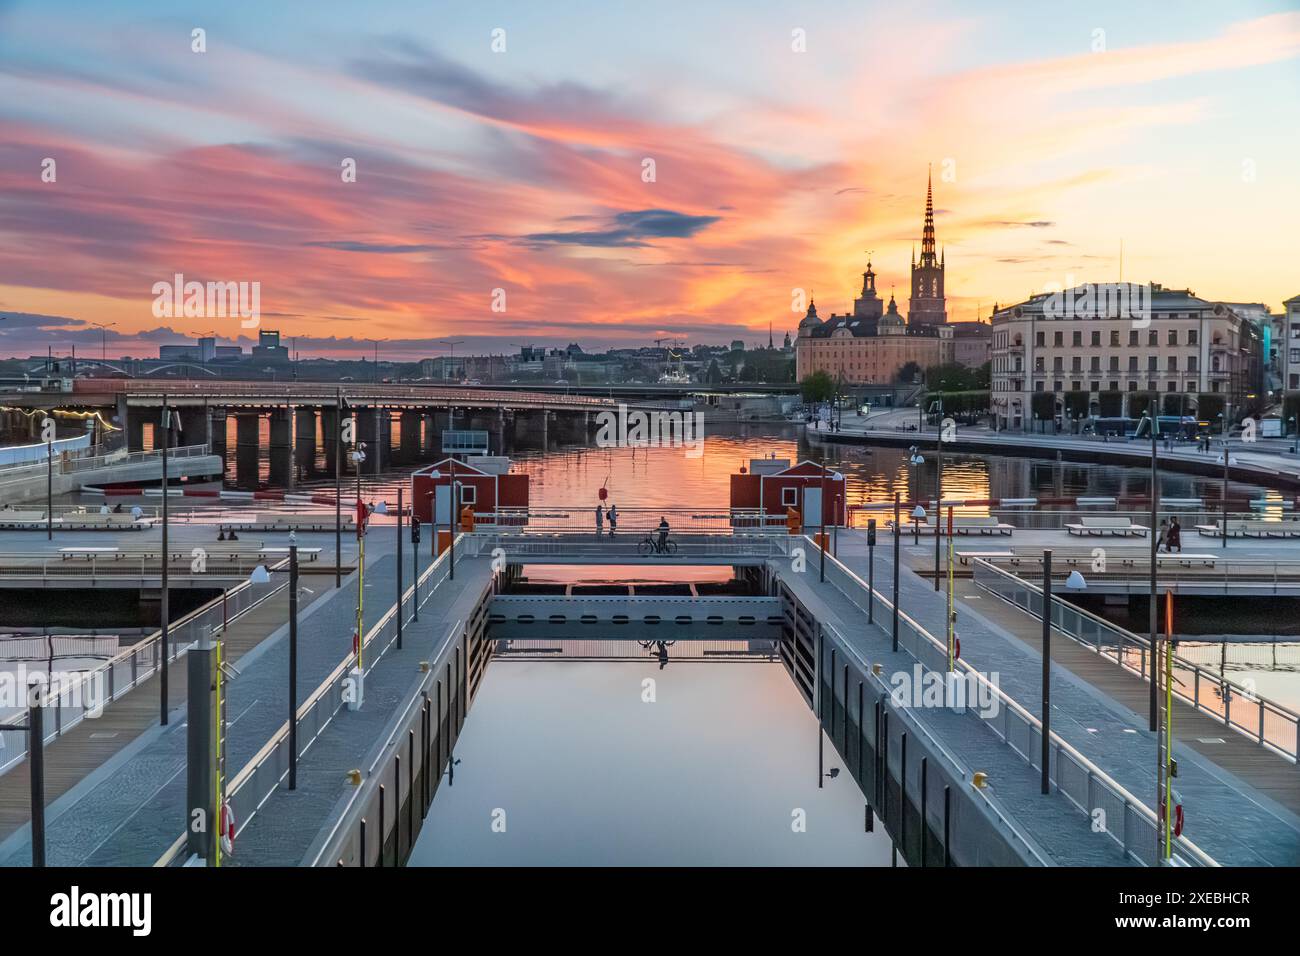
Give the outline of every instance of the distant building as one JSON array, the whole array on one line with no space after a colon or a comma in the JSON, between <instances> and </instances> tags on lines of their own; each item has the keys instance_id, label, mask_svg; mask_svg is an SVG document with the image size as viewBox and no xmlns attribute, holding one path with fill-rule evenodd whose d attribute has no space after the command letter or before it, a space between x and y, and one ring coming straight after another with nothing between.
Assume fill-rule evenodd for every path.
<instances>
[{"instance_id":1,"label":"distant building","mask_svg":"<svg viewBox=\"0 0 1300 956\"><path fill-rule=\"evenodd\" d=\"M1285 317L1283 336L1277 345L1282 373L1283 387L1289 391L1300 390L1300 294L1284 301Z\"/></svg>"},{"instance_id":2,"label":"distant building","mask_svg":"<svg viewBox=\"0 0 1300 956\"><path fill-rule=\"evenodd\" d=\"M432 380L457 382L467 380L492 381L505 377L507 368L506 357L501 355L459 355L425 359L420 362L421 377Z\"/></svg>"},{"instance_id":3,"label":"distant building","mask_svg":"<svg viewBox=\"0 0 1300 956\"><path fill-rule=\"evenodd\" d=\"M252 360L262 364L287 364L290 359L288 348L280 344L280 334L278 330L259 330L258 343L252 350Z\"/></svg>"},{"instance_id":4,"label":"distant building","mask_svg":"<svg viewBox=\"0 0 1300 956\"><path fill-rule=\"evenodd\" d=\"M1053 418L1068 419L1066 392L1080 396L1072 414L1133 417L1135 410L1129 401L1134 394L1175 396L1187 414L1197 413L1201 394L1221 395L1229 417L1259 396L1263 370L1262 337L1254 324L1227 305L1201 299L1188 290L1166 290L1161 285L1113 284L1084 286L1036 296L1018 304L994 310L992 330L992 409L1000 428L1032 429L1034 394L1055 394Z\"/></svg>"},{"instance_id":5,"label":"distant building","mask_svg":"<svg viewBox=\"0 0 1300 956\"><path fill-rule=\"evenodd\" d=\"M952 329L953 336L952 362L970 368L978 369L991 360L992 324L974 321L969 322L948 323L948 327Z\"/></svg>"}]
</instances>

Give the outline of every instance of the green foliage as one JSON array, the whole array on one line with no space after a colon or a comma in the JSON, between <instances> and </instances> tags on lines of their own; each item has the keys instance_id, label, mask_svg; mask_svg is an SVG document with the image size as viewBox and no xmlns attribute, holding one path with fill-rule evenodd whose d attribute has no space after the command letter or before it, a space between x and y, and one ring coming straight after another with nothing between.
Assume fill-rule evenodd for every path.
<instances>
[{"instance_id":1,"label":"green foliage","mask_svg":"<svg viewBox=\"0 0 1300 956\"><path fill-rule=\"evenodd\" d=\"M1049 421L1055 418L1055 392L1035 392L1031 398L1031 407L1033 419L1041 421Z\"/></svg>"},{"instance_id":2,"label":"green foliage","mask_svg":"<svg viewBox=\"0 0 1300 956\"><path fill-rule=\"evenodd\" d=\"M835 383L825 370L818 370L803 379L800 383L801 395L805 403L813 403L829 401L835 392Z\"/></svg>"},{"instance_id":3,"label":"green foliage","mask_svg":"<svg viewBox=\"0 0 1300 956\"><path fill-rule=\"evenodd\" d=\"M1197 409L1196 413L1199 420L1207 421L1215 428L1219 423L1218 416L1224 412L1225 406L1225 399L1223 395L1215 393L1199 393L1197 397Z\"/></svg>"},{"instance_id":4,"label":"green foliage","mask_svg":"<svg viewBox=\"0 0 1300 956\"><path fill-rule=\"evenodd\" d=\"M928 367L925 371L925 381L932 390L947 392L976 392L989 390L991 382L991 362L974 369L955 363Z\"/></svg>"},{"instance_id":5,"label":"green foliage","mask_svg":"<svg viewBox=\"0 0 1300 956\"><path fill-rule=\"evenodd\" d=\"M1099 416L1107 418L1117 418L1122 416L1123 408L1123 393L1117 391L1099 392Z\"/></svg>"}]
</instances>

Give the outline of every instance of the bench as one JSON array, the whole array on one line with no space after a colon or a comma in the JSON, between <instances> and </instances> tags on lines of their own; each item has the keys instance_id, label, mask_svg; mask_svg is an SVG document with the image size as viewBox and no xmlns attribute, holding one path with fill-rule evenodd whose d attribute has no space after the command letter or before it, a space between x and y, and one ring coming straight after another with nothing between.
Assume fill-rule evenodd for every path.
<instances>
[{"instance_id":1,"label":"bench","mask_svg":"<svg viewBox=\"0 0 1300 956\"><path fill-rule=\"evenodd\" d=\"M320 548L307 548L299 546L297 549L298 556L300 561L317 561L322 549ZM262 548L262 554L267 555L288 557L290 549L287 547L277 547Z\"/></svg>"},{"instance_id":2,"label":"bench","mask_svg":"<svg viewBox=\"0 0 1300 956\"><path fill-rule=\"evenodd\" d=\"M88 560L105 557L111 557L115 560L119 560L124 556L118 547L66 547L58 549L62 560L67 560L75 558L84 558Z\"/></svg>"},{"instance_id":3,"label":"bench","mask_svg":"<svg viewBox=\"0 0 1300 956\"><path fill-rule=\"evenodd\" d=\"M1275 521L1253 520L1230 520L1227 524L1227 532L1230 537L1283 538L1300 536L1300 521L1291 520ZM1217 523L1197 525L1196 529L1201 536L1223 537L1222 521Z\"/></svg>"},{"instance_id":4,"label":"bench","mask_svg":"<svg viewBox=\"0 0 1300 956\"><path fill-rule=\"evenodd\" d=\"M74 527L97 530L106 529L116 529L120 530L137 529L144 526L129 513L68 512L59 521L60 526L65 528Z\"/></svg>"},{"instance_id":5,"label":"bench","mask_svg":"<svg viewBox=\"0 0 1300 956\"><path fill-rule=\"evenodd\" d=\"M1082 516L1078 523L1067 523L1065 526L1069 534L1084 536L1108 535L1117 536L1144 536L1150 531L1147 527L1134 524L1129 517L1098 517Z\"/></svg>"},{"instance_id":6,"label":"bench","mask_svg":"<svg viewBox=\"0 0 1300 956\"><path fill-rule=\"evenodd\" d=\"M0 527L22 527L39 522L43 524L45 520L45 511L17 511L11 510L9 511L0 511Z\"/></svg>"}]
</instances>

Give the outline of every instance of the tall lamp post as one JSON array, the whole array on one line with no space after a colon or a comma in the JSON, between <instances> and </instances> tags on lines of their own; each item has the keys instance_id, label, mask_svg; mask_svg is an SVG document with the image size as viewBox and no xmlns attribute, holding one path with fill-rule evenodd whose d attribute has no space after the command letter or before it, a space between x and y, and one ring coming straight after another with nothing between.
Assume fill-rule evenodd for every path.
<instances>
[{"instance_id":1,"label":"tall lamp post","mask_svg":"<svg viewBox=\"0 0 1300 956\"><path fill-rule=\"evenodd\" d=\"M341 484L344 428L342 395L340 387L336 392L335 437L334 447L335 467L335 483L336 522L335 535L336 540L335 581L336 589L341 587Z\"/></svg>"},{"instance_id":2,"label":"tall lamp post","mask_svg":"<svg viewBox=\"0 0 1300 956\"><path fill-rule=\"evenodd\" d=\"M1157 564L1158 544L1159 475L1158 470L1158 419L1156 412L1157 393L1152 391L1147 415L1151 440L1150 505L1149 554L1149 649L1151 657L1149 699L1149 729L1153 732L1158 731L1158 688L1156 655L1158 644Z\"/></svg>"},{"instance_id":3,"label":"tall lamp post","mask_svg":"<svg viewBox=\"0 0 1300 956\"><path fill-rule=\"evenodd\" d=\"M160 658L160 697L161 725L168 724L168 682L169 620L169 549L168 506L170 411L166 393L162 397L162 444L161 467L162 476L161 533L161 582L160 605L161 627Z\"/></svg>"},{"instance_id":4,"label":"tall lamp post","mask_svg":"<svg viewBox=\"0 0 1300 956\"><path fill-rule=\"evenodd\" d=\"M289 755L288 789L296 790L298 749L298 726L297 719L298 701L297 684L298 670L299 566L296 533L291 531L289 539L289 639L288 691ZM264 564L258 564L251 573L249 579L252 584L265 584L270 582L270 572Z\"/></svg>"},{"instance_id":5,"label":"tall lamp post","mask_svg":"<svg viewBox=\"0 0 1300 956\"><path fill-rule=\"evenodd\" d=\"M892 597L893 609L891 635L893 652L897 652L898 648L899 622L899 606L901 543L901 511L900 492L894 491L894 519L892 585Z\"/></svg>"},{"instance_id":6,"label":"tall lamp post","mask_svg":"<svg viewBox=\"0 0 1300 956\"><path fill-rule=\"evenodd\" d=\"M1040 788L1043 795L1050 793L1050 705L1051 671L1052 587L1052 551L1048 549L1043 551L1042 616L1042 637L1041 720L1041 773ZM1066 587L1078 591L1086 588L1086 581L1076 569L1067 578Z\"/></svg>"},{"instance_id":7,"label":"tall lamp post","mask_svg":"<svg viewBox=\"0 0 1300 956\"><path fill-rule=\"evenodd\" d=\"M913 467L914 472L913 479L913 486L919 503L919 469L924 463L925 459L919 454L916 446L911 446L909 450L909 456L908 461ZM919 528L914 527L914 545L919 545Z\"/></svg>"},{"instance_id":8,"label":"tall lamp post","mask_svg":"<svg viewBox=\"0 0 1300 956\"><path fill-rule=\"evenodd\" d=\"M936 511L934 585L934 592L938 592L940 587L941 549L942 489L943 457L942 446L945 440L945 429L942 390L939 399L939 419L936 442L936 454L937 458L935 504ZM940 389L944 389L945 383L940 381Z\"/></svg>"}]
</instances>

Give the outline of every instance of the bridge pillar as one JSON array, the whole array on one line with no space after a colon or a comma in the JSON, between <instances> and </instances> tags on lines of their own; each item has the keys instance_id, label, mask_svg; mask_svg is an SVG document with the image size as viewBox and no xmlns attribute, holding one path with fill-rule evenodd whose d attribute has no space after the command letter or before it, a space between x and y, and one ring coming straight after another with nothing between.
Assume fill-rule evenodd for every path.
<instances>
[{"instance_id":1,"label":"bridge pillar","mask_svg":"<svg viewBox=\"0 0 1300 956\"><path fill-rule=\"evenodd\" d=\"M418 411L408 410L402 410L400 417L400 447L401 459L403 463L413 463L419 460L421 453L421 446L422 416Z\"/></svg>"},{"instance_id":2,"label":"bridge pillar","mask_svg":"<svg viewBox=\"0 0 1300 956\"><path fill-rule=\"evenodd\" d=\"M376 412L376 421L378 447L375 449L376 453L373 457L373 472L377 474L392 464L392 416L390 408L378 408Z\"/></svg>"},{"instance_id":3,"label":"bridge pillar","mask_svg":"<svg viewBox=\"0 0 1300 956\"><path fill-rule=\"evenodd\" d=\"M227 415L225 407L210 407L208 410L210 415L209 428L211 452L221 459L222 464L223 478L225 473L228 442Z\"/></svg>"},{"instance_id":4,"label":"bridge pillar","mask_svg":"<svg viewBox=\"0 0 1300 956\"><path fill-rule=\"evenodd\" d=\"M181 445L188 445L211 444L211 420L206 406L202 407L181 407L176 410L180 421L180 434L176 440Z\"/></svg>"},{"instance_id":5,"label":"bridge pillar","mask_svg":"<svg viewBox=\"0 0 1300 956\"><path fill-rule=\"evenodd\" d=\"M242 488L256 488L259 482L260 422L260 413L253 411L241 411L236 413L236 484Z\"/></svg>"},{"instance_id":6,"label":"bridge pillar","mask_svg":"<svg viewBox=\"0 0 1300 956\"><path fill-rule=\"evenodd\" d=\"M321 438L324 455L324 463L325 471L328 476L333 476L336 468L336 460L339 446L340 428L339 408L330 406L322 406L320 411L321 425Z\"/></svg>"},{"instance_id":7,"label":"bridge pillar","mask_svg":"<svg viewBox=\"0 0 1300 956\"><path fill-rule=\"evenodd\" d=\"M315 409L301 406L294 409L294 424L295 446L294 457L296 475L304 478L314 476L316 472L315 462L316 458L316 414Z\"/></svg>"},{"instance_id":8,"label":"bridge pillar","mask_svg":"<svg viewBox=\"0 0 1300 956\"><path fill-rule=\"evenodd\" d=\"M381 469L390 456L385 442L391 442L391 420L386 409L378 408L361 408L355 410L357 440L365 444L366 459L363 463L363 474L377 474Z\"/></svg>"},{"instance_id":9,"label":"bridge pillar","mask_svg":"<svg viewBox=\"0 0 1300 956\"><path fill-rule=\"evenodd\" d=\"M144 447L144 426L147 414L145 409L128 409L125 423L127 447L128 452L142 451ZM34 415L32 420L37 421Z\"/></svg>"},{"instance_id":10,"label":"bridge pillar","mask_svg":"<svg viewBox=\"0 0 1300 956\"><path fill-rule=\"evenodd\" d=\"M187 696L186 772L186 789L187 819L195 819L196 811L202 811L199 818L210 822L218 820L213 775L213 735L216 718L214 692L193 692L197 688L215 687L216 669L215 647L205 640L192 648L186 658L190 692ZM213 850L217 827L210 825L203 827L187 827L187 851L204 859L210 865L214 864Z\"/></svg>"},{"instance_id":11,"label":"bridge pillar","mask_svg":"<svg viewBox=\"0 0 1300 956\"><path fill-rule=\"evenodd\" d=\"M294 471L292 429L293 423L292 410L286 406L272 408L270 412L269 435L269 481L271 485L289 489L294 488Z\"/></svg>"}]
</instances>

